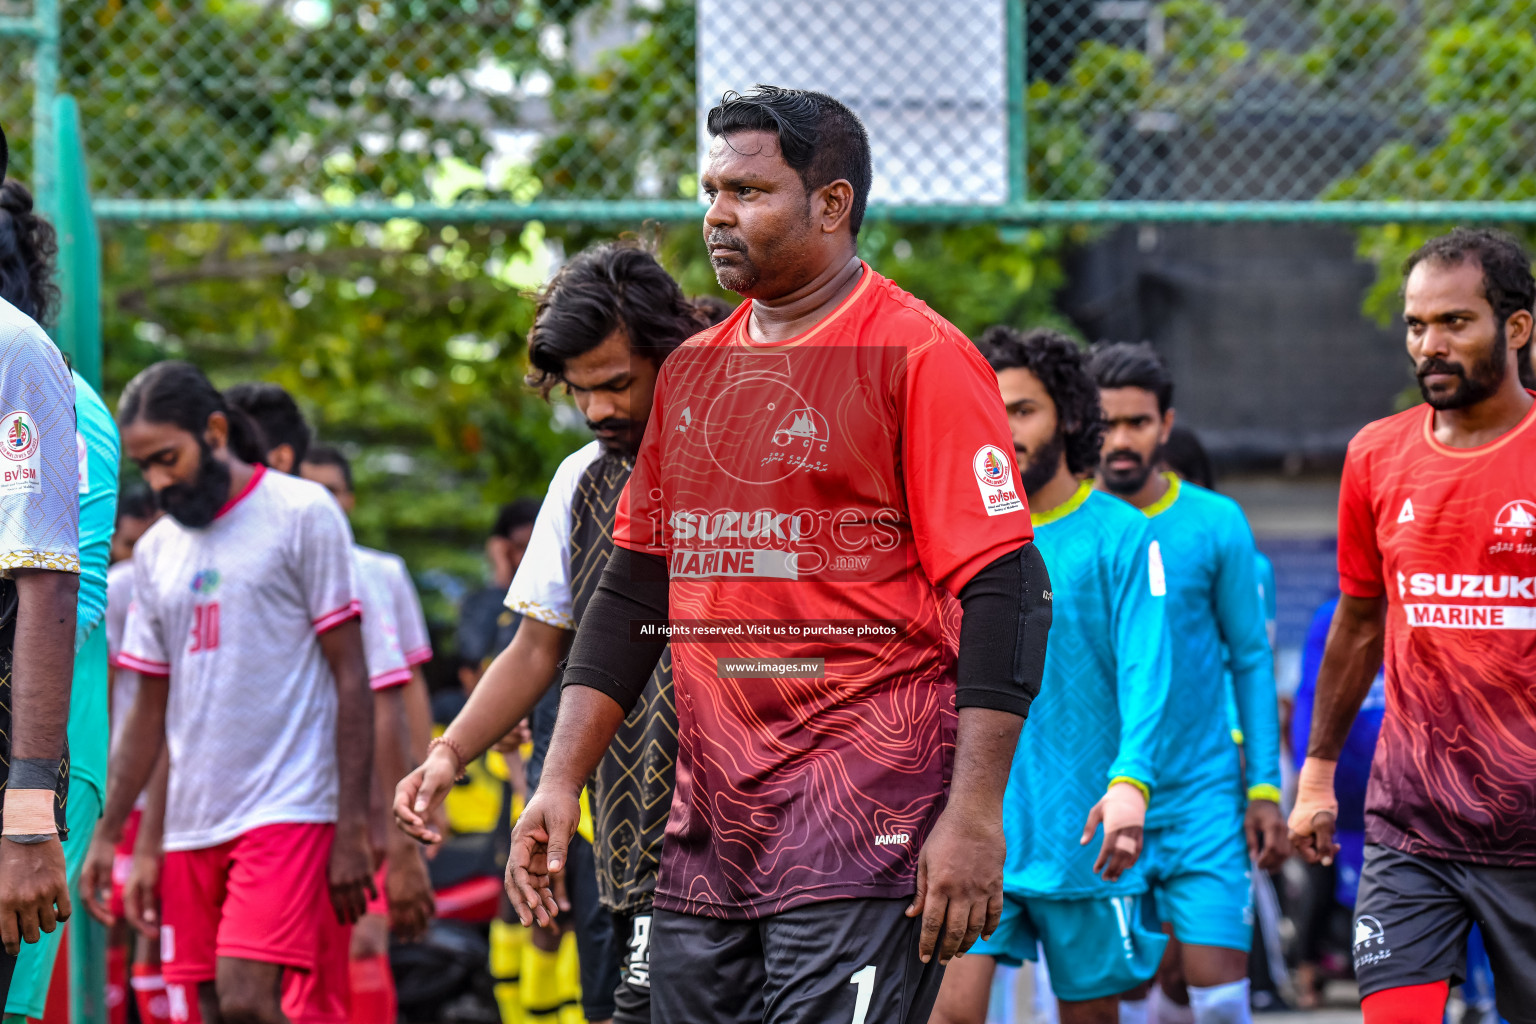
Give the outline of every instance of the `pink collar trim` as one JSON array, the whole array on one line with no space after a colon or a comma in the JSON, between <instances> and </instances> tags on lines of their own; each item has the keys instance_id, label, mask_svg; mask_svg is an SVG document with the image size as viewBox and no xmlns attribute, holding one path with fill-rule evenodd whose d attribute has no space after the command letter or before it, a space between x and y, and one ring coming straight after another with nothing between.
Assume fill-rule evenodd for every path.
<instances>
[{"instance_id":1,"label":"pink collar trim","mask_svg":"<svg viewBox=\"0 0 1536 1024\"><path fill-rule=\"evenodd\" d=\"M250 480L240 493L230 498L215 515L215 519L222 517L252 493L267 471L265 466L259 464L254 466Z\"/></svg>"}]
</instances>

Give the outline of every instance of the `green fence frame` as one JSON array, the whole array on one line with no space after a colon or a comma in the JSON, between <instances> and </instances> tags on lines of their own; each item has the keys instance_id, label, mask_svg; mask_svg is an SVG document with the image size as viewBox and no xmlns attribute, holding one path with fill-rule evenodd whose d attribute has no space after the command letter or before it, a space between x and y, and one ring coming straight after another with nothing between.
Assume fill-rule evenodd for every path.
<instances>
[{"instance_id":1,"label":"green fence frame","mask_svg":"<svg viewBox=\"0 0 1536 1024\"><path fill-rule=\"evenodd\" d=\"M1506 202L1418 201L1040 201L1027 197L1027 125L1025 116L1026 0L1013 0L1007 6L1009 118L1008 169L1010 200L1004 204L871 206L870 217L910 223L951 224L997 223L1010 226L1050 223L1324 222L1354 224L1463 221L1472 222L1536 222L1536 201ZM701 205L691 200L555 200L524 203L497 201L446 205L365 203L333 205L316 202L229 199L213 200L137 200L97 197L90 206L100 221L252 221L283 223L387 220L401 217L426 222L520 222L532 220L605 223L695 220L701 215ZM55 105L59 76L59 0L35 0L32 18L0 18L0 35L33 39L36 49L33 115L35 122L35 180L40 207L56 217L60 211Z\"/></svg>"}]
</instances>

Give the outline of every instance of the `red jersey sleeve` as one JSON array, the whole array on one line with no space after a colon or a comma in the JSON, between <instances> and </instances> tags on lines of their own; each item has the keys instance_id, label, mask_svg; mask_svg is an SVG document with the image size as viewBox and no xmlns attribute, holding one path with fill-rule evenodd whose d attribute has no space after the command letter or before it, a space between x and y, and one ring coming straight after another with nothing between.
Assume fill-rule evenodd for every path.
<instances>
[{"instance_id":1,"label":"red jersey sleeve","mask_svg":"<svg viewBox=\"0 0 1536 1024\"><path fill-rule=\"evenodd\" d=\"M907 366L902 448L903 478L917 554L930 580L956 596L977 571L1033 538L1031 520L1019 481L1012 442L994 371L963 336L943 336L911 353Z\"/></svg>"},{"instance_id":2,"label":"red jersey sleeve","mask_svg":"<svg viewBox=\"0 0 1536 1024\"><path fill-rule=\"evenodd\" d=\"M658 375L650 414L635 466L620 496L614 519L613 538L616 544L638 552L664 555L669 551L668 532L664 527L660 466L662 441L665 436L665 410L668 374L664 364Z\"/></svg>"},{"instance_id":3,"label":"red jersey sleeve","mask_svg":"<svg viewBox=\"0 0 1536 1024\"><path fill-rule=\"evenodd\" d=\"M1346 595L1362 598L1380 597L1385 591L1382 572L1382 555L1378 545L1368 462L1358 436L1348 450L1344 466L1339 504L1339 520L1337 553L1340 589Z\"/></svg>"}]
</instances>

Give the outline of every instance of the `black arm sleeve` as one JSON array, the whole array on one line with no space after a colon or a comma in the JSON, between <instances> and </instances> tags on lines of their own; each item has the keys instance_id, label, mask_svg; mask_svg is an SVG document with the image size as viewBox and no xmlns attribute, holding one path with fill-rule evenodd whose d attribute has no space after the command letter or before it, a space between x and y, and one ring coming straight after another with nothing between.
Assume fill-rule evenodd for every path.
<instances>
[{"instance_id":1,"label":"black arm sleeve","mask_svg":"<svg viewBox=\"0 0 1536 1024\"><path fill-rule=\"evenodd\" d=\"M1052 615L1051 585L1043 559L1033 543L1027 543L983 568L963 587L959 595L963 614L960 634L956 707L981 707L1025 716L1041 685L1047 641Z\"/></svg>"},{"instance_id":2,"label":"black arm sleeve","mask_svg":"<svg viewBox=\"0 0 1536 1024\"><path fill-rule=\"evenodd\" d=\"M614 699L627 713L633 709L668 642L664 629L658 630L655 639L637 635L631 623L665 623L668 613L668 575L665 557L636 552L616 544L590 602L583 612L564 671L562 688L577 685L597 689Z\"/></svg>"}]
</instances>

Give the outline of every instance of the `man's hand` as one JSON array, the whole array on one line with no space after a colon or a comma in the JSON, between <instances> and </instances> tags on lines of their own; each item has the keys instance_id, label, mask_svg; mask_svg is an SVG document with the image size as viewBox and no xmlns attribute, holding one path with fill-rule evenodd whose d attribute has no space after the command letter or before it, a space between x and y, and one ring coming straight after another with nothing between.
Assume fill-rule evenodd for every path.
<instances>
[{"instance_id":1,"label":"man's hand","mask_svg":"<svg viewBox=\"0 0 1536 1024\"><path fill-rule=\"evenodd\" d=\"M1113 882L1136 863L1143 848L1145 815L1147 804L1144 794L1137 786L1125 781L1116 781L1090 811L1079 843L1086 846L1102 822L1104 829L1104 838L1092 871L1103 874L1106 881Z\"/></svg>"},{"instance_id":2,"label":"man's hand","mask_svg":"<svg viewBox=\"0 0 1536 1024\"><path fill-rule=\"evenodd\" d=\"M553 786L542 785L523 812L512 832L506 879L506 891L522 925L551 925L561 909L554 890L553 875L565 867L570 842L577 829L580 817L579 794L564 792L558 794Z\"/></svg>"},{"instance_id":3,"label":"man's hand","mask_svg":"<svg viewBox=\"0 0 1536 1024\"><path fill-rule=\"evenodd\" d=\"M989 937L999 924L1002 907L1002 873L1005 845L1000 815L979 813L952 804L943 811L919 853L916 897L905 913L909 917L922 916L919 953L926 964L936 952L942 964L969 949L979 937Z\"/></svg>"},{"instance_id":4,"label":"man's hand","mask_svg":"<svg viewBox=\"0 0 1536 1024\"><path fill-rule=\"evenodd\" d=\"M24 844L0 838L0 940L6 952L15 955L20 951L21 942L37 943L41 932L51 933L59 923L67 920L71 913L71 904L67 888L64 857L60 840L53 838L41 843Z\"/></svg>"},{"instance_id":5,"label":"man's hand","mask_svg":"<svg viewBox=\"0 0 1536 1024\"><path fill-rule=\"evenodd\" d=\"M1251 799L1248 804L1245 819L1245 829L1250 857L1259 869L1267 873L1277 870L1291 853L1291 845L1287 836L1286 825L1277 803L1267 799Z\"/></svg>"},{"instance_id":6,"label":"man's hand","mask_svg":"<svg viewBox=\"0 0 1536 1024\"><path fill-rule=\"evenodd\" d=\"M1296 802L1289 820L1290 842L1307 863L1330 865L1339 848L1334 840L1335 828L1338 808L1333 783L1336 762L1310 756L1304 761L1298 780Z\"/></svg>"},{"instance_id":7,"label":"man's hand","mask_svg":"<svg viewBox=\"0 0 1536 1024\"><path fill-rule=\"evenodd\" d=\"M116 923L116 917L111 913L110 905L115 864L115 845L99 831L94 834L82 866L79 888L82 901L88 913L105 926L110 927Z\"/></svg>"},{"instance_id":8,"label":"man's hand","mask_svg":"<svg viewBox=\"0 0 1536 1024\"><path fill-rule=\"evenodd\" d=\"M365 914L368 899L377 895L373 878L371 852L368 841L366 820L359 819L355 822L339 822L336 827L329 860L328 878L331 901L338 920L342 924L353 924Z\"/></svg>"},{"instance_id":9,"label":"man's hand","mask_svg":"<svg viewBox=\"0 0 1536 1024\"><path fill-rule=\"evenodd\" d=\"M136 849L133 855L128 878L124 885L124 916L132 927L147 939L156 941L159 937L160 883L162 860L160 852Z\"/></svg>"},{"instance_id":10,"label":"man's hand","mask_svg":"<svg viewBox=\"0 0 1536 1024\"><path fill-rule=\"evenodd\" d=\"M385 883L391 933L403 941L416 941L424 935L435 912L435 902L427 869L419 847L401 841L390 850L387 862Z\"/></svg>"},{"instance_id":11,"label":"man's hand","mask_svg":"<svg viewBox=\"0 0 1536 1024\"><path fill-rule=\"evenodd\" d=\"M445 746L439 746L429 752L423 764L406 775L397 785L393 803L394 820L401 831L422 843L434 844L442 842L443 834L434 826L433 813L442 803L453 786L459 771L455 755Z\"/></svg>"}]
</instances>

